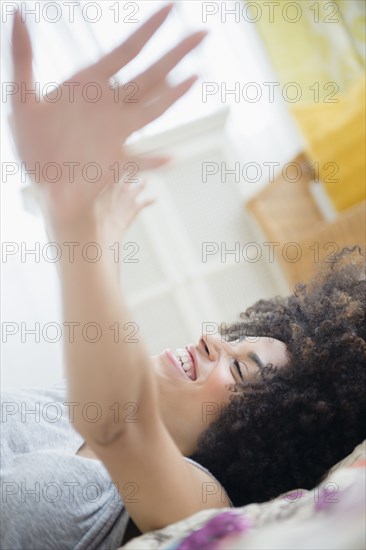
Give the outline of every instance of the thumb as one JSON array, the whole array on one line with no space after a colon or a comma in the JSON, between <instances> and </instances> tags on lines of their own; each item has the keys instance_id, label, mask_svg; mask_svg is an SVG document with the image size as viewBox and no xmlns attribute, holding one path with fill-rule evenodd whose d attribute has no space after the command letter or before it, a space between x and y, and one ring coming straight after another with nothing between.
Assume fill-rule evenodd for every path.
<instances>
[{"instance_id":1,"label":"thumb","mask_svg":"<svg viewBox=\"0 0 366 550\"><path fill-rule=\"evenodd\" d=\"M19 10L17 10L14 16L14 20L12 32L12 49L13 75L14 81L20 87L23 82L28 89L33 87L32 56L33 58L30 36L25 22L22 22ZM19 93L12 96L14 100L20 102L21 98L21 94Z\"/></svg>"},{"instance_id":2,"label":"thumb","mask_svg":"<svg viewBox=\"0 0 366 550\"><path fill-rule=\"evenodd\" d=\"M142 201L138 203L138 212L147 207L151 205L156 202L156 198L155 197L152 197L144 199Z\"/></svg>"}]
</instances>

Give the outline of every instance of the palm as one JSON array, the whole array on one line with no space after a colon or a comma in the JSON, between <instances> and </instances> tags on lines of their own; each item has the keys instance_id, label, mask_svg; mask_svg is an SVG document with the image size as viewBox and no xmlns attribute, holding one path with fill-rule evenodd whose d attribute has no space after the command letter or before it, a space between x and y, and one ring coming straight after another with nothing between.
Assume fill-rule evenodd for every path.
<instances>
[{"instance_id":1,"label":"palm","mask_svg":"<svg viewBox=\"0 0 366 550\"><path fill-rule=\"evenodd\" d=\"M124 102L126 92L120 86L118 95L116 88L111 88L110 78L136 56L167 17L172 6L167 6L154 15L124 43L92 65L74 75L59 88L57 101L51 102L56 92L49 94L45 101L36 102L29 95L26 102L22 102L18 93L13 96L13 131L19 154L27 169L39 163L39 177L37 182L51 218L61 221L69 221L79 216L81 212L89 207L93 200L107 185L116 180L116 174L122 174L125 163L132 160L138 164L139 170L157 167L166 161L162 158L128 158L123 145L129 135L160 116L192 86L195 76L173 87L168 85L166 77L179 61L201 41L205 33L195 33L184 40L153 65L134 79L136 103ZM20 89L22 82L28 87L32 87L32 50L28 30L16 14L13 32L13 49L14 79ZM93 102L85 91L86 87L92 93L98 92L98 100Z\"/></svg>"}]
</instances>

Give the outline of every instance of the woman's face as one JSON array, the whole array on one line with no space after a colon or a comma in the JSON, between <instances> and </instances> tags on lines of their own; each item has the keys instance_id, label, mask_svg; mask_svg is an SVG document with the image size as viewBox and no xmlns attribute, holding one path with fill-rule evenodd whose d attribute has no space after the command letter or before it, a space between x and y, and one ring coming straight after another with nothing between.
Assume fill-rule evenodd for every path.
<instances>
[{"instance_id":1,"label":"woman's face","mask_svg":"<svg viewBox=\"0 0 366 550\"><path fill-rule=\"evenodd\" d=\"M189 345L185 349L165 350L160 354L152 357L153 364L157 379L161 415L168 429L182 451L185 446L194 445L200 435L217 417L221 409L230 402L230 386L237 382L252 381L261 368L270 362L279 367L284 366L288 360L285 343L275 339L264 337L249 337L239 342L225 342L220 335L203 335L196 345Z\"/></svg>"}]
</instances>

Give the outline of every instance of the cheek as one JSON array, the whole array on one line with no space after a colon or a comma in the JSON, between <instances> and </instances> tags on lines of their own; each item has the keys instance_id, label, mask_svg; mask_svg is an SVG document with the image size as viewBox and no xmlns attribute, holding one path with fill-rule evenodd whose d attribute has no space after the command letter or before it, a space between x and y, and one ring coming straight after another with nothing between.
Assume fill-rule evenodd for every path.
<instances>
[{"instance_id":1,"label":"cheek","mask_svg":"<svg viewBox=\"0 0 366 550\"><path fill-rule=\"evenodd\" d=\"M216 420L220 413L230 402L230 393L228 387L232 382L227 380L227 378L219 377L215 377L208 381L202 389L202 392L200 398L202 409L202 421L205 426Z\"/></svg>"},{"instance_id":2,"label":"cheek","mask_svg":"<svg viewBox=\"0 0 366 550\"><path fill-rule=\"evenodd\" d=\"M227 376L221 375L217 375L211 377L206 383L203 389L203 394L206 401L211 401L216 403L220 405L223 403L228 403L230 394L229 387L230 384L233 384L233 380Z\"/></svg>"}]
</instances>

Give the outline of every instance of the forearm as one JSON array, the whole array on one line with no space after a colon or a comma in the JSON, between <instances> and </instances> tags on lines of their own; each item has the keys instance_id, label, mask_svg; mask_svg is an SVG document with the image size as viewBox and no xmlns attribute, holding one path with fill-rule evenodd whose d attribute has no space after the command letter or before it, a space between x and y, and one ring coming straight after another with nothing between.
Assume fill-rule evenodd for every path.
<instances>
[{"instance_id":1,"label":"forearm","mask_svg":"<svg viewBox=\"0 0 366 550\"><path fill-rule=\"evenodd\" d=\"M80 242L73 262L63 261L60 266L60 274L62 290L63 317L65 322L80 323L75 327L73 340L69 337L64 339L64 352L68 385L68 400L81 404L74 407L75 415L74 420L76 429L85 437L111 438L128 427L123 421L128 403L134 403L137 411L134 420L139 422L156 412L156 387L147 350L137 334L135 338L137 342L127 341L123 332L125 324L131 322L131 317L122 295L115 264L106 241L102 242L91 224L90 228L74 229L72 235L68 232L59 233L58 241ZM84 243L99 242L102 252L100 260L94 263L85 260L81 253ZM96 422L91 422L82 412L84 404L94 402L100 414L100 419Z\"/></svg>"}]
</instances>

